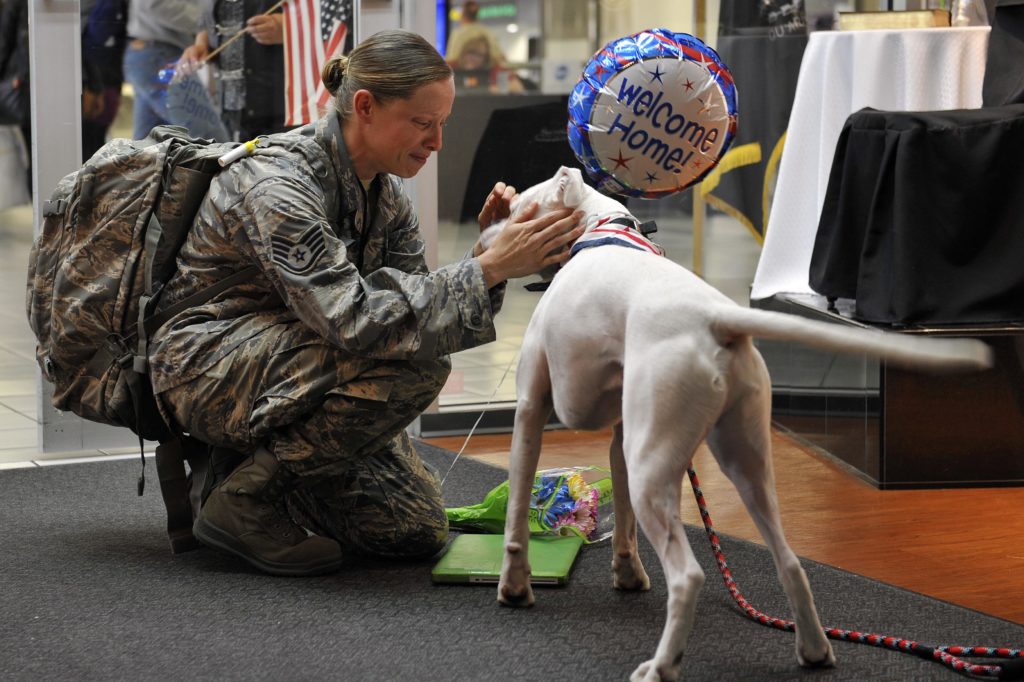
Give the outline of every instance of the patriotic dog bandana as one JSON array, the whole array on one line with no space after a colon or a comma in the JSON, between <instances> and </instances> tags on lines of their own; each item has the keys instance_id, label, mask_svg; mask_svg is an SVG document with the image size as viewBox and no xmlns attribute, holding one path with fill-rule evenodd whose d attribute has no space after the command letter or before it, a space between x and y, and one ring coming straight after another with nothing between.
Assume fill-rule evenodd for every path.
<instances>
[{"instance_id":1,"label":"patriotic dog bandana","mask_svg":"<svg viewBox=\"0 0 1024 682\"><path fill-rule=\"evenodd\" d=\"M611 245L635 249L664 257L664 249L646 236L653 233L658 229L653 221L641 223L631 215L621 213L607 215L596 219L596 226L584 233L570 248L570 259L584 249L598 246ZM527 283L523 288L532 292L543 292L549 287L550 281Z\"/></svg>"},{"instance_id":2,"label":"patriotic dog bandana","mask_svg":"<svg viewBox=\"0 0 1024 682\"><path fill-rule=\"evenodd\" d=\"M664 250L659 245L647 238L646 234L651 234L657 229L652 222L642 224L635 218L627 214L603 216L597 220L597 226L584 233L570 248L570 259L584 249L597 246L614 245L640 250L660 256L664 256Z\"/></svg>"}]
</instances>

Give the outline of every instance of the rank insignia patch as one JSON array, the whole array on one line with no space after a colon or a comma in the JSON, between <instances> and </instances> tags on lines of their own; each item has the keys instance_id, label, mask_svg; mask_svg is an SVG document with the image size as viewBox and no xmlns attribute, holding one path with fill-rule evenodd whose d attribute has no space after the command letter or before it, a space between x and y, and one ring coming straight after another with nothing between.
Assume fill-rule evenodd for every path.
<instances>
[{"instance_id":1,"label":"rank insignia patch","mask_svg":"<svg viewBox=\"0 0 1024 682\"><path fill-rule=\"evenodd\" d=\"M312 270L326 249L325 239L320 225L314 225L296 238L292 238L279 235L271 235L273 253L272 257L274 262L285 270L298 275L304 275Z\"/></svg>"}]
</instances>

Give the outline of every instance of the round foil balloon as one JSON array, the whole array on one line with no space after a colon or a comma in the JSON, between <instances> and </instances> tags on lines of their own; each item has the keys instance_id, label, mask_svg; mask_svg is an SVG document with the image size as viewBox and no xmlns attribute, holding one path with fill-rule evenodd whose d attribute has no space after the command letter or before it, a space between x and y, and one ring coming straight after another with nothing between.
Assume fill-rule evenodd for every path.
<instances>
[{"instance_id":1,"label":"round foil balloon","mask_svg":"<svg viewBox=\"0 0 1024 682\"><path fill-rule=\"evenodd\" d=\"M699 181L717 164L735 138L738 117L736 88L729 70L714 51L692 35L653 28L609 43L588 62L570 97L568 135L574 153L603 192L652 199L679 191Z\"/></svg>"}]
</instances>

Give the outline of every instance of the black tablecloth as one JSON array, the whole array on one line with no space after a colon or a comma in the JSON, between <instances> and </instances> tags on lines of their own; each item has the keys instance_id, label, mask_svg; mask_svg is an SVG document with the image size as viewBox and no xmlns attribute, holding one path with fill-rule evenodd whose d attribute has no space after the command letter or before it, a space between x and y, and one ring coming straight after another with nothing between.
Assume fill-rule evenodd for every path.
<instances>
[{"instance_id":1,"label":"black tablecloth","mask_svg":"<svg viewBox=\"0 0 1024 682\"><path fill-rule=\"evenodd\" d=\"M1024 164L1020 163L1024 142L1024 104L980 109L930 112L886 112L864 109L848 117L837 146L811 260L810 286L827 297L856 299L855 316L865 322L904 325L1024 322Z\"/></svg>"},{"instance_id":2,"label":"black tablecloth","mask_svg":"<svg viewBox=\"0 0 1024 682\"><path fill-rule=\"evenodd\" d=\"M492 112L474 156L459 218L464 221L474 221L489 192L498 181L506 182L520 191L550 178L562 166L584 169L570 147L566 131L568 121L567 96L562 96L555 101L508 108L496 109Z\"/></svg>"},{"instance_id":3,"label":"black tablecloth","mask_svg":"<svg viewBox=\"0 0 1024 682\"><path fill-rule=\"evenodd\" d=\"M986 0L987 16L992 27L989 39L986 73L983 84L983 106L992 106L1024 102L1024 0Z\"/></svg>"}]
</instances>

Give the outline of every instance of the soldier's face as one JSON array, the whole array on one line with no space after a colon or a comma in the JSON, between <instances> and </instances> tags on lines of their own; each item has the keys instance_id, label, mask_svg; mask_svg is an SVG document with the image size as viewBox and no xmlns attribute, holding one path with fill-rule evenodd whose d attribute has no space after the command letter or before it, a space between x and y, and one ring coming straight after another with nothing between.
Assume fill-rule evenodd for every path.
<instances>
[{"instance_id":1,"label":"soldier's face","mask_svg":"<svg viewBox=\"0 0 1024 682\"><path fill-rule=\"evenodd\" d=\"M432 153L439 151L442 146L442 128L450 115L455 95L453 79L441 80L419 87L409 99L395 99L380 106L372 126L371 143L379 172L391 173L407 179L415 176L426 163Z\"/></svg>"}]
</instances>

